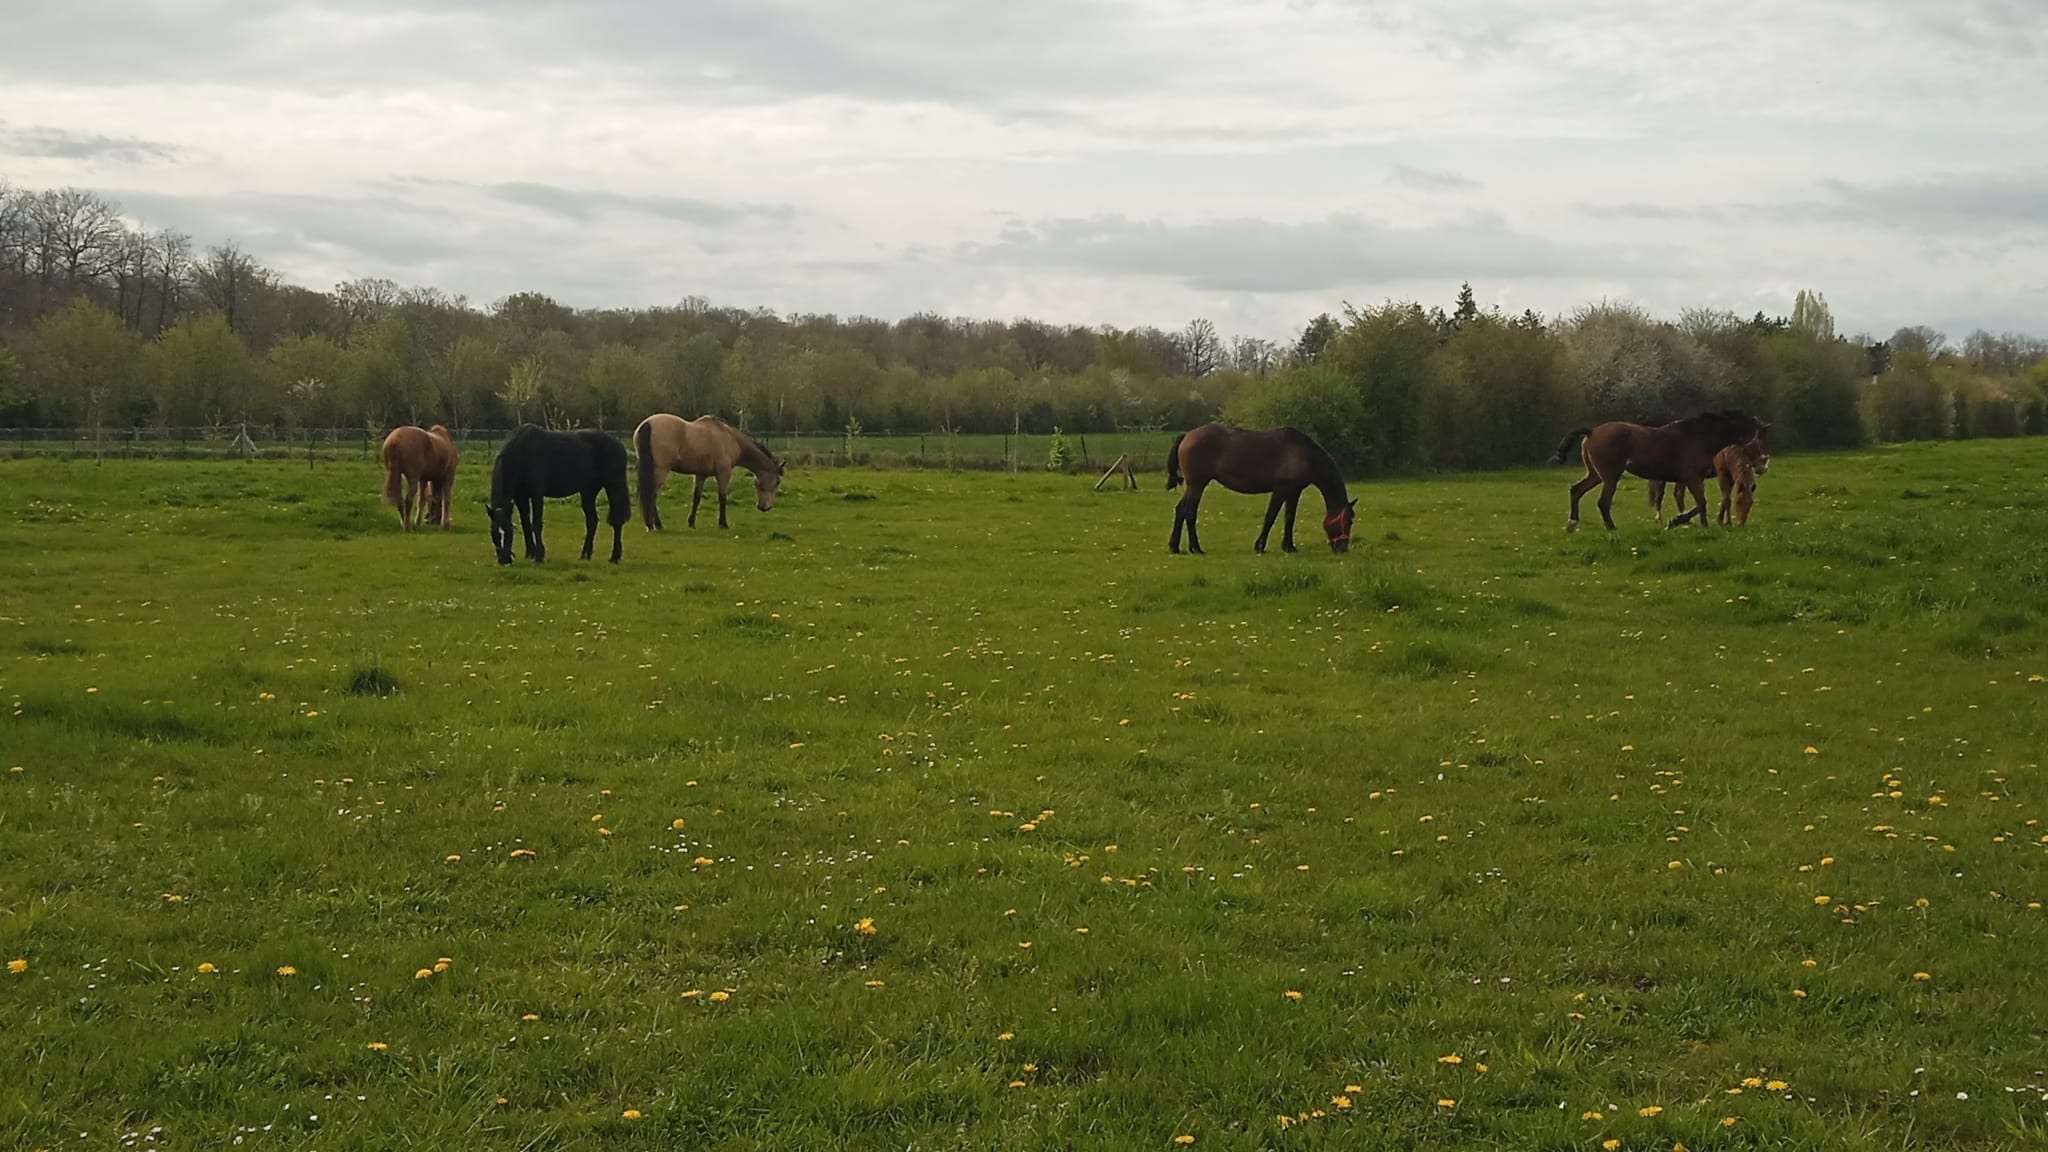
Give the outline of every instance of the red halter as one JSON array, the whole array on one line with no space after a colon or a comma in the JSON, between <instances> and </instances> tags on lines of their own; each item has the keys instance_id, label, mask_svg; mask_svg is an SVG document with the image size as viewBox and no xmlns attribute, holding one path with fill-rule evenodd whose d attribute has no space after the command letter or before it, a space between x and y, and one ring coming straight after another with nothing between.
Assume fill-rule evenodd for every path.
<instances>
[{"instance_id":1,"label":"red halter","mask_svg":"<svg viewBox=\"0 0 2048 1152\"><path fill-rule=\"evenodd\" d=\"M1331 543L1340 542L1348 542L1351 534L1348 525L1344 523L1345 515L1350 509L1347 508L1332 516L1326 518L1323 523L1328 539ZM1330 529L1334 526L1341 527L1345 530L1341 535L1329 535Z\"/></svg>"}]
</instances>

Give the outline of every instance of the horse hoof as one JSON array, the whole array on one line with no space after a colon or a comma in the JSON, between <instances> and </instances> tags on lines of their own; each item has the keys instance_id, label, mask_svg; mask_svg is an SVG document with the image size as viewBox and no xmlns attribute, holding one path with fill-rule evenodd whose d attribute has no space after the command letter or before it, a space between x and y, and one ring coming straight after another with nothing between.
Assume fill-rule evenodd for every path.
<instances>
[{"instance_id":1,"label":"horse hoof","mask_svg":"<svg viewBox=\"0 0 2048 1152\"><path fill-rule=\"evenodd\" d=\"M1579 526L1579 522L1575 519L1567 522L1564 529L1568 533L1576 532Z\"/></svg>"}]
</instances>

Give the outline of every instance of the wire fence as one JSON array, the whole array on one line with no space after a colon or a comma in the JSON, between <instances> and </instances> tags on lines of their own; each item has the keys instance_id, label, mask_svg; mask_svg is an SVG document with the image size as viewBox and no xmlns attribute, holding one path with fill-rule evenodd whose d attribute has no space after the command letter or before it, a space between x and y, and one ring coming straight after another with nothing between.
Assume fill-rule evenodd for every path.
<instances>
[{"instance_id":1,"label":"wire fence","mask_svg":"<svg viewBox=\"0 0 2048 1152\"><path fill-rule=\"evenodd\" d=\"M1084 472L1108 468L1121 456L1137 471L1162 470L1175 430L1148 429L1089 433L1029 434L918 432L754 432L757 439L789 464L804 467L865 467ZM213 427L55 428L0 429L0 457L111 460L182 459L207 460L302 460L309 464L375 460L385 431L366 428L287 429L274 426L233 424ZM459 453L468 460L491 460L510 429L461 429L454 433ZM607 430L631 447L631 429Z\"/></svg>"}]
</instances>

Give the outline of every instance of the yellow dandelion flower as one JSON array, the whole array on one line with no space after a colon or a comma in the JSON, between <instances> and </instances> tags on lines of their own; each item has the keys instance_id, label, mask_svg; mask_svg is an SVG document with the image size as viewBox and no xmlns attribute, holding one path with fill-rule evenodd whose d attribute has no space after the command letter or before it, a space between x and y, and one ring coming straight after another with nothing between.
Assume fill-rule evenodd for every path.
<instances>
[{"instance_id":1,"label":"yellow dandelion flower","mask_svg":"<svg viewBox=\"0 0 2048 1152\"><path fill-rule=\"evenodd\" d=\"M1038 1065L1033 1062L1028 1062L1022 1065L1022 1070L1027 1073L1035 1073L1038 1069Z\"/></svg>"},{"instance_id":2,"label":"yellow dandelion flower","mask_svg":"<svg viewBox=\"0 0 2048 1152\"><path fill-rule=\"evenodd\" d=\"M388 1050L388 1044L380 1041L369 1042L366 1046L370 1051L377 1052L382 1052Z\"/></svg>"},{"instance_id":3,"label":"yellow dandelion flower","mask_svg":"<svg viewBox=\"0 0 2048 1152\"><path fill-rule=\"evenodd\" d=\"M1284 997L1291 1001L1299 1001L1303 999L1303 995L1300 991L1290 989L1283 992Z\"/></svg>"},{"instance_id":4,"label":"yellow dandelion flower","mask_svg":"<svg viewBox=\"0 0 2048 1152\"><path fill-rule=\"evenodd\" d=\"M297 976L297 969L291 965L281 965L276 970L277 975L285 977Z\"/></svg>"},{"instance_id":5,"label":"yellow dandelion flower","mask_svg":"<svg viewBox=\"0 0 2048 1152\"><path fill-rule=\"evenodd\" d=\"M1724 1127L1733 1127L1737 1122L1737 1118L1733 1116L1723 1116L1720 1121L1720 1125Z\"/></svg>"},{"instance_id":6,"label":"yellow dandelion flower","mask_svg":"<svg viewBox=\"0 0 2048 1152\"><path fill-rule=\"evenodd\" d=\"M1811 958L1802 960L1802 966L1809 968L1813 968L1817 967L1817 961Z\"/></svg>"},{"instance_id":7,"label":"yellow dandelion flower","mask_svg":"<svg viewBox=\"0 0 2048 1152\"><path fill-rule=\"evenodd\" d=\"M1196 1138L1190 1134L1181 1134L1175 1136L1173 1142L1177 1145L1190 1145L1196 1142Z\"/></svg>"},{"instance_id":8,"label":"yellow dandelion flower","mask_svg":"<svg viewBox=\"0 0 2048 1152\"><path fill-rule=\"evenodd\" d=\"M1602 1119L1602 1113L1597 1110L1587 1110L1581 1114L1580 1118L1584 1121L1598 1121Z\"/></svg>"},{"instance_id":9,"label":"yellow dandelion flower","mask_svg":"<svg viewBox=\"0 0 2048 1152\"><path fill-rule=\"evenodd\" d=\"M635 1121L641 1118L641 1112L636 1109L626 1109L621 1114L623 1120L630 1121Z\"/></svg>"},{"instance_id":10,"label":"yellow dandelion flower","mask_svg":"<svg viewBox=\"0 0 2048 1152\"><path fill-rule=\"evenodd\" d=\"M1764 1081L1758 1077L1747 1077L1740 1082L1742 1086L1748 1088L1763 1087Z\"/></svg>"},{"instance_id":11,"label":"yellow dandelion flower","mask_svg":"<svg viewBox=\"0 0 2048 1152\"><path fill-rule=\"evenodd\" d=\"M1771 1080L1763 1086L1768 1090L1774 1092L1780 1092L1786 1090L1789 1086L1786 1081L1778 1080Z\"/></svg>"},{"instance_id":12,"label":"yellow dandelion flower","mask_svg":"<svg viewBox=\"0 0 2048 1152\"><path fill-rule=\"evenodd\" d=\"M163 893L163 900L168 903L182 903L184 899L183 895L174 893Z\"/></svg>"},{"instance_id":13,"label":"yellow dandelion flower","mask_svg":"<svg viewBox=\"0 0 2048 1152\"><path fill-rule=\"evenodd\" d=\"M690 905L686 903L674 906L674 911L680 912L689 910Z\"/></svg>"},{"instance_id":14,"label":"yellow dandelion flower","mask_svg":"<svg viewBox=\"0 0 2048 1152\"><path fill-rule=\"evenodd\" d=\"M1455 1107L1457 1101L1452 1098L1439 1098L1436 1102L1439 1108L1447 1109Z\"/></svg>"},{"instance_id":15,"label":"yellow dandelion flower","mask_svg":"<svg viewBox=\"0 0 2048 1152\"><path fill-rule=\"evenodd\" d=\"M1638 1115L1645 1118L1657 1116L1664 1110L1661 1106L1651 1105L1639 1109Z\"/></svg>"},{"instance_id":16,"label":"yellow dandelion flower","mask_svg":"<svg viewBox=\"0 0 2048 1152\"><path fill-rule=\"evenodd\" d=\"M681 998L692 999L702 996L701 990L696 989L686 990L680 994Z\"/></svg>"},{"instance_id":17,"label":"yellow dandelion flower","mask_svg":"<svg viewBox=\"0 0 2048 1152\"><path fill-rule=\"evenodd\" d=\"M7 968L10 973L15 974L20 974L26 972L29 966L28 961L24 958L17 958L7 962Z\"/></svg>"},{"instance_id":18,"label":"yellow dandelion flower","mask_svg":"<svg viewBox=\"0 0 2048 1152\"><path fill-rule=\"evenodd\" d=\"M444 857L444 862L449 863L459 862L462 857L458 854L449 854Z\"/></svg>"},{"instance_id":19,"label":"yellow dandelion flower","mask_svg":"<svg viewBox=\"0 0 2048 1152\"><path fill-rule=\"evenodd\" d=\"M197 971L202 974L211 974L217 971L216 966L210 962L203 962L197 966Z\"/></svg>"},{"instance_id":20,"label":"yellow dandelion flower","mask_svg":"<svg viewBox=\"0 0 2048 1152\"><path fill-rule=\"evenodd\" d=\"M699 856L694 859L693 864L698 867L708 867L715 864L715 860L707 857Z\"/></svg>"},{"instance_id":21,"label":"yellow dandelion flower","mask_svg":"<svg viewBox=\"0 0 2048 1152\"><path fill-rule=\"evenodd\" d=\"M730 1000L730 993L722 990L712 992L708 998L714 1002L724 1002Z\"/></svg>"},{"instance_id":22,"label":"yellow dandelion flower","mask_svg":"<svg viewBox=\"0 0 2048 1152\"><path fill-rule=\"evenodd\" d=\"M1352 1100L1347 1095L1335 1095L1331 1098L1331 1102L1338 1110L1349 1110L1352 1106Z\"/></svg>"},{"instance_id":23,"label":"yellow dandelion flower","mask_svg":"<svg viewBox=\"0 0 2048 1152\"><path fill-rule=\"evenodd\" d=\"M1362 1087L1355 1084L1347 1084L1343 1091L1348 1094L1357 1094L1362 1092Z\"/></svg>"},{"instance_id":24,"label":"yellow dandelion flower","mask_svg":"<svg viewBox=\"0 0 2048 1152\"><path fill-rule=\"evenodd\" d=\"M1438 1058L1437 1062L1440 1064L1453 1065L1459 1065L1463 1063L1462 1057L1456 1054L1448 1054Z\"/></svg>"},{"instance_id":25,"label":"yellow dandelion flower","mask_svg":"<svg viewBox=\"0 0 2048 1152\"><path fill-rule=\"evenodd\" d=\"M1667 869L1674 870L1680 869L1684 866L1682 861L1673 859L1667 863Z\"/></svg>"},{"instance_id":26,"label":"yellow dandelion flower","mask_svg":"<svg viewBox=\"0 0 2048 1152\"><path fill-rule=\"evenodd\" d=\"M876 989L884 987L884 981L877 979L871 979L865 982L865 986L872 989Z\"/></svg>"},{"instance_id":27,"label":"yellow dandelion flower","mask_svg":"<svg viewBox=\"0 0 2048 1152\"><path fill-rule=\"evenodd\" d=\"M423 968L415 971L414 978L417 980L429 979L434 973L431 968Z\"/></svg>"},{"instance_id":28,"label":"yellow dandelion flower","mask_svg":"<svg viewBox=\"0 0 2048 1152\"><path fill-rule=\"evenodd\" d=\"M1484 1063L1480 1063L1475 1066L1477 1072L1483 1074L1489 1070L1488 1065Z\"/></svg>"},{"instance_id":29,"label":"yellow dandelion flower","mask_svg":"<svg viewBox=\"0 0 2048 1152\"><path fill-rule=\"evenodd\" d=\"M1823 906L1831 903L1831 897L1824 895L1816 895L1813 899L1813 904Z\"/></svg>"},{"instance_id":30,"label":"yellow dandelion flower","mask_svg":"<svg viewBox=\"0 0 2048 1152\"><path fill-rule=\"evenodd\" d=\"M1077 927L1075 930L1076 934L1087 935L1089 932L1089 928L1085 927Z\"/></svg>"},{"instance_id":31,"label":"yellow dandelion flower","mask_svg":"<svg viewBox=\"0 0 2048 1152\"><path fill-rule=\"evenodd\" d=\"M1602 1142L1602 1148L1607 1152L1613 1152L1620 1147L1621 1141L1617 1138L1610 1138Z\"/></svg>"},{"instance_id":32,"label":"yellow dandelion flower","mask_svg":"<svg viewBox=\"0 0 2048 1152\"><path fill-rule=\"evenodd\" d=\"M1913 974L1913 979L1917 981L1927 981L1932 979L1930 973L1923 971L1918 971Z\"/></svg>"},{"instance_id":33,"label":"yellow dandelion flower","mask_svg":"<svg viewBox=\"0 0 2048 1152\"><path fill-rule=\"evenodd\" d=\"M872 917L863 917L856 922L854 928L857 933L864 935L874 935L877 931Z\"/></svg>"},{"instance_id":34,"label":"yellow dandelion flower","mask_svg":"<svg viewBox=\"0 0 2048 1152\"><path fill-rule=\"evenodd\" d=\"M1013 1089L1023 1088L1027 1086L1024 1080L1019 1079L1010 1081L1008 1086Z\"/></svg>"},{"instance_id":35,"label":"yellow dandelion flower","mask_svg":"<svg viewBox=\"0 0 2048 1152\"><path fill-rule=\"evenodd\" d=\"M998 1042L1008 1042L1014 1040L1014 1033L1006 1031L999 1034L997 1038Z\"/></svg>"},{"instance_id":36,"label":"yellow dandelion flower","mask_svg":"<svg viewBox=\"0 0 2048 1152\"><path fill-rule=\"evenodd\" d=\"M1805 754L1812 755L1818 754L1818 750L1815 746L1809 745L1804 748Z\"/></svg>"},{"instance_id":37,"label":"yellow dandelion flower","mask_svg":"<svg viewBox=\"0 0 2048 1152\"><path fill-rule=\"evenodd\" d=\"M674 819L671 824L672 829L680 830L685 827L685 823L684 819L679 817Z\"/></svg>"}]
</instances>

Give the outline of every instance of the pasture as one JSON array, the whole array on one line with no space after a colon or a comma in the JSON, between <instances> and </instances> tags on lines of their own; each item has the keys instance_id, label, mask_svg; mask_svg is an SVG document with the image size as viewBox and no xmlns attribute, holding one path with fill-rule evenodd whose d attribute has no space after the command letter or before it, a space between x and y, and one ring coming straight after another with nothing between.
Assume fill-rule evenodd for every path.
<instances>
[{"instance_id":1,"label":"pasture","mask_svg":"<svg viewBox=\"0 0 2048 1152\"><path fill-rule=\"evenodd\" d=\"M665 533L628 526L622 565L577 561L571 506L549 509L549 563L499 568L485 537L489 455L464 455L450 530L402 536L373 463L17 460L0 469L0 960L0 1140L16 1148L1395 1148L2022 1148L2048 1139L2048 806L2048 467L2038 440L1776 456L1747 529L1659 530L1631 479L1615 501L1620 531L1561 532L1573 467L1361 485L1351 555L1333 558L1305 508L1299 556L1250 554L1265 500L1212 490L1201 523L1207 557L1167 555L1175 493L1088 491L1094 477L792 469L771 514L735 499L730 530L680 528L689 486L669 485Z\"/></svg>"}]
</instances>

